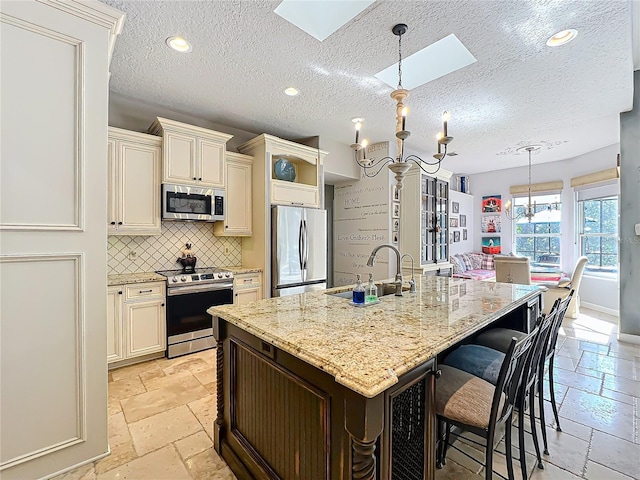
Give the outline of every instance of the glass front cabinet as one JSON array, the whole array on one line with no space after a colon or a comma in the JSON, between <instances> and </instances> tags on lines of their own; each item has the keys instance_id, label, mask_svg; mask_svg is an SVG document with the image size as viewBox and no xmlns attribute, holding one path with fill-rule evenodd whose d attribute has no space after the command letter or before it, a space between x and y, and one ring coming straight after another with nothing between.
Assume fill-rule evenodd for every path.
<instances>
[{"instance_id":1,"label":"glass front cabinet","mask_svg":"<svg viewBox=\"0 0 640 480\"><path fill-rule=\"evenodd\" d=\"M401 252L411 254L415 261L416 273L424 273L444 271L450 269L449 258L449 223L448 198L449 180L452 173L441 169L432 175L422 172L418 166L414 165L405 177L402 188L399 193L401 206L400 211L400 230L399 243ZM410 271L410 264L405 260L403 267L406 274Z\"/></svg>"}]
</instances>

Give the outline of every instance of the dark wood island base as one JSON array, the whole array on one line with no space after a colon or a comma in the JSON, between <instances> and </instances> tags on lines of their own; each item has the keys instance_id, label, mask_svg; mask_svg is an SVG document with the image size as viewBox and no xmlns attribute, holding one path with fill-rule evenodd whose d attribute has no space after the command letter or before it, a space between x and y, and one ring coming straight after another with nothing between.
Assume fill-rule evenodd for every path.
<instances>
[{"instance_id":1,"label":"dark wood island base","mask_svg":"<svg viewBox=\"0 0 640 480\"><path fill-rule=\"evenodd\" d=\"M540 292L530 289L512 294L508 302L493 302L490 313L452 316L450 307L446 321L427 304L434 299L426 294L412 298L390 299L384 308L396 311L396 322L373 324L378 315L345 309L343 299L317 293L300 300L307 308L295 318L291 298L268 299L253 304L255 308L226 306L211 308L217 351L217 417L214 423L214 448L222 456L239 479L366 480L432 480L435 475L435 416L433 412L438 358L450 348L483 329L500 324L528 331L540 308ZM345 331L351 328L358 333L364 329L386 329L385 341L379 342L366 334L350 333L354 344L349 344ZM415 305L424 305L421 315L412 313ZM318 345L320 339L325 329L328 333L323 345ZM490 303L488 294L480 298L485 306ZM494 292L483 286L478 286L479 292Z\"/></svg>"}]
</instances>

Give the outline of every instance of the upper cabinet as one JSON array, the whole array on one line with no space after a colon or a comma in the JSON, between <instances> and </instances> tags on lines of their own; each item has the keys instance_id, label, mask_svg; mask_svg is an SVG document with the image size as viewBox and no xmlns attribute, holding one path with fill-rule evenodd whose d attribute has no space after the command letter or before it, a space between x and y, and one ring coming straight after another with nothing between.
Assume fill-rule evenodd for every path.
<instances>
[{"instance_id":1,"label":"upper cabinet","mask_svg":"<svg viewBox=\"0 0 640 480\"><path fill-rule=\"evenodd\" d=\"M218 236L250 236L252 232L252 171L253 157L236 153L227 152L226 157L225 182L226 188L226 209L224 222L214 222L214 234Z\"/></svg>"},{"instance_id":2,"label":"upper cabinet","mask_svg":"<svg viewBox=\"0 0 640 480\"><path fill-rule=\"evenodd\" d=\"M401 251L411 254L415 259L416 267L426 271L445 268L449 261L449 238L448 185L452 173L442 169L432 175L427 175L414 165L406 175L403 182L404 186L400 193L401 198L400 221L400 235Z\"/></svg>"},{"instance_id":3,"label":"upper cabinet","mask_svg":"<svg viewBox=\"0 0 640 480\"><path fill-rule=\"evenodd\" d=\"M318 149L282 139L267 134L263 134L238 147L240 152L255 156L256 162L256 168L262 168L258 176L256 171L256 178L266 183L266 197L271 205L297 205L317 208L321 206L322 176L322 167L324 158L327 153ZM260 158L260 167L257 166ZM254 181L254 192L256 186Z\"/></svg>"},{"instance_id":4,"label":"upper cabinet","mask_svg":"<svg viewBox=\"0 0 640 480\"><path fill-rule=\"evenodd\" d=\"M160 209L161 139L155 136L109 127L108 140L108 233L112 235L160 235L161 231Z\"/></svg>"},{"instance_id":5,"label":"upper cabinet","mask_svg":"<svg viewBox=\"0 0 640 480\"><path fill-rule=\"evenodd\" d=\"M184 184L193 184L205 187L225 188L226 142L233 136L227 134L158 117L149 129L149 133L162 136L162 182Z\"/></svg>"}]
</instances>

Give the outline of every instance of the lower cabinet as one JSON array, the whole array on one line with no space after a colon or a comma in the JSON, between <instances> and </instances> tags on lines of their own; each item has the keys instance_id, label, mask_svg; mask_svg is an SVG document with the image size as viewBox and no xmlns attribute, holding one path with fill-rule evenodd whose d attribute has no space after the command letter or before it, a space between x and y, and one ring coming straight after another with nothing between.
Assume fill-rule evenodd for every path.
<instances>
[{"instance_id":1,"label":"lower cabinet","mask_svg":"<svg viewBox=\"0 0 640 480\"><path fill-rule=\"evenodd\" d=\"M263 299L262 298L262 287L261 278L262 276L260 272L255 272L251 273L237 274L234 277L234 304L240 305Z\"/></svg>"},{"instance_id":2,"label":"lower cabinet","mask_svg":"<svg viewBox=\"0 0 640 480\"><path fill-rule=\"evenodd\" d=\"M109 363L164 351L166 346L165 289L165 282L151 282L117 286L108 287L108 336L107 359Z\"/></svg>"}]
</instances>

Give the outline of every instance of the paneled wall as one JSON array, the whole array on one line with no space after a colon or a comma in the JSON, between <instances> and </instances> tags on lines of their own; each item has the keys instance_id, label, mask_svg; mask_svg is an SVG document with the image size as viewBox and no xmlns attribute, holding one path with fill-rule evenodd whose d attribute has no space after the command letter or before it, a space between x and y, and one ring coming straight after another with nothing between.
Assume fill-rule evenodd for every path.
<instances>
[{"instance_id":1,"label":"paneled wall","mask_svg":"<svg viewBox=\"0 0 640 480\"><path fill-rule=\"evenodd\" d=\"M217 237L213 235L213 224L204 222L163 222L161 236L108 236L108 274L138 273L182 268L176 261L186 242L190 242L197 258L197 267L228 266L241 266L242 262L240 238L232 237ZM135 252L134 258L129 252Z\"/></svg>"}]
</instances>

